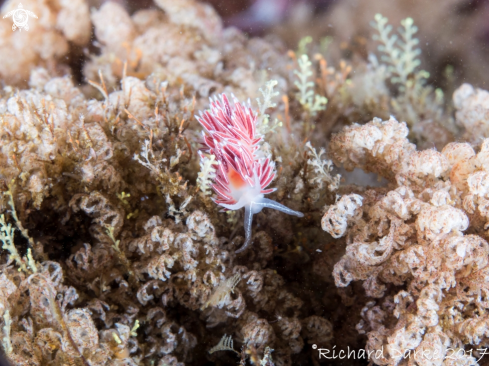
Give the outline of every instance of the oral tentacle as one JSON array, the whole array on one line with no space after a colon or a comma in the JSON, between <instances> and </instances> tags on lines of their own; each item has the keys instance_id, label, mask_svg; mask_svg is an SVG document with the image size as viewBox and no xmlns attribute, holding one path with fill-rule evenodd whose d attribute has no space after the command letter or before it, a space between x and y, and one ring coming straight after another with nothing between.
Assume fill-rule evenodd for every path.
<instances>
[{"instance_id":1,"label":"oral tentacle","mask_svg":"<svg viewBox=\"0 0 489 366\"><path fill-rule=\"evenodd\" d=\"M240 201L234 204L229 204L219 203L219 205L229 210L237 210L243 207L245 205Z\"/></svg>"},{"instance_id":2,"label":"oral tentacle","mask_svg":"<svg viewBox=\"0 0 489 366\"><path fill-rule=\"evenodd\" d=\"M293 210L273 200L271 200L266 198L262 198L257 202L253 202L253 205L260 206L262 207L260 208L271 208L282 212L287 214L292 215L299 217L303 217L304 215L303 213L296 211Z\"/></svg>"}]
</instances>

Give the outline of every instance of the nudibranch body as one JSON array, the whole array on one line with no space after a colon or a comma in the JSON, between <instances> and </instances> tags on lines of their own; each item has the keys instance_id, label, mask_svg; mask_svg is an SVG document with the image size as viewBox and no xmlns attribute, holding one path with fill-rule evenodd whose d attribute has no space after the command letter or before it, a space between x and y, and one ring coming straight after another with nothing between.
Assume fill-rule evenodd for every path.
<instances>
[{"instance_id":1,"label":"nudibranch body","mask_svg":"<svg viewBox=\"0 0 489 366\"><path fill-rule=\"evenodd\" d=\"M257 114L248 106L243 103L239 103L234 96L231 103L224 93L219 98L211 99L211 109L201 113L197 119L204 129L203 134L205 148L201 150L201 158L203 158L203 152L214 155L216 159L217 170L212 187L217 196L213 201L227 210L237 210L245 207L244 227L245 231L245 244L236 252L241 252L251 244L252 222L253 214L259 213L263 208L272 208L288 214L303 217L302 213L293 210L263 196L276 190L272 188L267 188L274 178L276 174L274 162L260 148L262 137L256 133Z\"/></svg>"}]
</instances>

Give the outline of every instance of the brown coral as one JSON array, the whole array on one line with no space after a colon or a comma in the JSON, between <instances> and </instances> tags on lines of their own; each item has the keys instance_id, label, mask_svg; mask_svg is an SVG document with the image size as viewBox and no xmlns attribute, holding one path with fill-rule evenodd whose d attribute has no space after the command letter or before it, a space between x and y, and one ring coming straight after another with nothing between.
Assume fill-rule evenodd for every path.
<instances>
[{"instance_id":1,"label":"brown coral","mask_svg":"<svg viewBox=\"0 0 489 366\"><path fill-rule=\"evenodd\" d=\"M334 159L350 168L357 167L373 171L391 180L393 186L387 194L383 194L375 201L363 200L362 212L349 230L335 230L330 224L322 227L334 236L347 235L346 255L334 266L335 285L343 287L356 280L362 280L367 296L385 299L378 305L371 303L362 314L363 319L357 328L368 335L367 350L385 349L384 357L373 359L377 364L394 365L401 361L405 352L413 350L420 352L424 349L437 350L442 361L448 355L448 349L467 344L478 346L486 344L478 329L465 326L486 318L483 302L485 289L479 277L486 271L489 246L486 241L487 234L479 228L486 221L485 200L486 190L485 175L486 140L477 154L465 143L451 143L440 153L433 150L418 151L400 134L393 141L391 132L404 126L392 118L388 121L374 120L366 125L349 127L334 137L330 146ZM324 218L330 222L346 220L340 213L343 200L331 207ZM406 290L398 290L388 284L404 285ZM462 310L471 307L479 309L477 313ZM465 355L464 362L474 362L474 358ZM463 235L468 230L474 234ZM416 359L422 363L427 361Z\"/></svg>"}]
</instances>

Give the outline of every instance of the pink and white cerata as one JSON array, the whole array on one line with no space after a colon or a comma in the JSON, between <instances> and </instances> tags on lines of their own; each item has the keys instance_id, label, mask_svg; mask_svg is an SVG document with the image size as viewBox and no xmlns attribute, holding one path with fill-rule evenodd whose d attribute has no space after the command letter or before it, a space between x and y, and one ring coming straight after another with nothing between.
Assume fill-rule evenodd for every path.
<instances>
[{"instance_id":1,"label":"pink and white cerata","mask_svg":"<svg viewBox=\"0 0 489 366\"><path fill-rule=\"evenodd\" d=\"M267 188L275 177L276 173L274 162L260 150L260 144L264 138L256 132L257 115L248 104L241 103L233 96L231 101L223 94L210 100L211 109L200 113L197 119L203 127L204 148L199 152L202 160L205 153L214 155L216 159L216 173L212 187L217 196L213 201L227 210L237 210L245 207L244 227L245 233L245 244L236 252L241 252L251 244L252 222L253 214L259 213L263 208L272 208L288 214L303 217L304 215L272 200L265 198L264 195L274 192L276 188Z\"/></svg>"}]
</instances>

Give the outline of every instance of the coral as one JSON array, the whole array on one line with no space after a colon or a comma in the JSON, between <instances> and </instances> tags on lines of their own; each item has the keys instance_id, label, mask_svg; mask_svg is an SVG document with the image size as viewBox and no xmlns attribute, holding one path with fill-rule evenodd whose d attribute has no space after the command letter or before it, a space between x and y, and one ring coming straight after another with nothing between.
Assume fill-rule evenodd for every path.
<instances>
[{"instance_id":1,"label":"coral","mask_svg":"<svg viewBox=\"0 0 489 366\"><path fill-rule=\"evenodd\" d=\"M352 223L361 218L361 210L359 209L362 205L362 197L357 194L344 195L337 203L331 206L323 217L321 221L322 228L335 238L341 238L346 232L348 223Z\"/></svg>"},{"instance_id":2,"label":"coral","mask_svg":"<svg viewBox=\"0 0 489 366\"><path fill-rule=\"evenodd\" d=\"M186 132L192 112L193 98L182 93L178 89L151 77L144 81L128 76L121 80L120 89L108 92L102 73L99 83L93 83L102 96L101 100L86 98L68 77L50 77L46 69L34 69L31 76L32 88L5 94L1 100L4 141L0 155L3 193L0 203L3 209L2 236L8 255L2 256L1 279L3 328L2 336L10 360L16 363L135 364L156 362L195 363L195 355L208 354L205 344L217 342L212 333L202 334L201 328L223 328L237 339L243 351L239 356L244 364L253 357L271 361L270 350L275 349L273 363L290 364L292 356L300 354L310 333L301 333L303 322L311 316L320 317L321 326L331 330L331 324L310 308L300 310L303 301L285 288L285 279L268 267L274 251L271 238L262 230L254 234L255 248L249 248L239 260L235 253L244 240L224 227L226 213L219 213L206 196L197 195L195 150L196 136ZM19 247L14 236L21 233L30 248ZM215 234L226 229L233 240ZM183 320L174 315L185 310L189 317ZM52 230L58 232L56 236L41 234ZM32 212L44 212L41 216L32 216ZM261 337L263 327L267 337Z\"/></svg>"},{"instance_id":3,"label":"coral","mask_svg":"<svg viewBox=\"0 0 489 366\"><path fill-rule=\"evenodd\" d=\"M40 1L22 4L38 15L28 33L4 29L0 75L4 84L0 96L0 337L4 354L13 365L231 365L317 365L317 348L383 350L370 361L379 365L428 364L418 354L425 349L447 356L450 349L466 349L459 364L475 364L480 355L475 349L487 346L487 290L489 206L489 178L486 91L464 83L453 95L453 107L445 96L455 87L440 88L422 68L430 69L423 34L427 25L416 17L402 19L397 33L383 16L377 14L370 29L377 34L376 44L354 37L343 45L334 38L303 37L296 51L287 51L282 40L272 35L251 38L235 28L225 28L211 6L192 0L156 0L154 8L125 7L119 2L97 2L88 2ZM398 359L403 351L413 351L410 362ZM4 13L16 5L8 1Z\"/></svg>"},{"instance_id":4,"label":"coral","mask_svg":"<svg viewBox=\"0 0 489 366\"><path fill-rule=\"evenodd\" d=\"M230 336L224 335L221 339L218 344L209 350L210 355L211 354L215 352L220 351L227 350L236 352L234 349L232 337Z\"/></svg>"},{"instance_id":5,"label":"coral","mask_svg":"<svg viewBox=\"0 0 489 366\"><path fill-rule=\"evenodd\" d=\"M398 24L409 15L419 27L419 32L416 37L420 39L419 47L422 51L421 59L423 66L431 75L431 80L437 80L437 85L446 84L441 80L448 64L454 68L455 87L464 82L487 84L487 72L480 67L480 60L487 57L487 40L481 37L487 30L487 26L484 20L487 16L489 9L488 5L484 3L477 4L456 0L451 0L436 4L426 2L422 0L395 0L388 2L374 0L368 3L357 0L346 0L336 3L329 12L314 20L307 19L301 26L306 27L305 31L313 32L318 35L330 35L339 44L345 41L347 50L357 53L368 51L372 49L367 36L372 29L369 24L377 13L381 13L390 20L391 24ZM341 53L337 50L332 50L338 57ZM451 95L452 90L446 94Z\"/></svg>"},{"instance_id":6,"label":"coral","mask_svg":"<svg viewBox=\"0 0 489 366\"><path fill-rule=\"evenodd\" d=\"M375 14L375 20L370 23L378 33L372 37L381 44L377 47L381 53L381 59L386 67L376 74L384 76L384 82L388 81L396 87L398 96L392 97L390 103L393 112L407 122L408 126L413 127L412 131L417 140L422 142L430 137L430 132L438 134L437 142L442 146L451 140L450 134L454 129L452 122L448 116L444 116L443 105L443 92L439 89L434 90L426 81L430 74L423 70L416 70L421 63L418 57L422 51L417 47L419 41L415 36L418 30L412 18L407 18L401 21L401 26L397 34L391 34L392 26L388 24L388 19L379 14ZM375 62L371 67L378 67L382 65ZM445 139L440 139L441 135L446 135Z\"/></svg>"},{"instance_id":7,"label":"coral","mask_svg":"<svg viewBox=\"0 0 489 366\"><path fill-rule=\"evenodd\" d=\"M477 145L481 143L482 139L489 137L489 112L489 92L481 89L475 89L471 84L463 84L453 93L453 102L456 109L456 117L457 123L463 127L465 132L463 139Z\"/></svg>"},{"instance_id":8,"label":"coral","mask_svg":"<svg viewBox=\"0 0 489 366\"><path fill-rule=\"evenodd\" d=\"M210 5L188 0L177 3L170 1L162 0L155 2L158 8L139 10L131 16L122 6L114 2L107 2L90 15L101 50L99 55L91 55L90 61L84 65L84 75L88 80L97 81L99 70L103 73L108 88L115 87L124 76L133 76L143 79L154 73L163 80L184 85L185 90L195 92L198 97L206 98L216 92L232 92L239 98L256 97L262 80L261 71L273 66L274 70L269 76L283 84L286 73L285 65L275 68L280 55L276 47L261 39L248 40L234 29L222 29L221 20ZM204 108L204 99L198 98L197 108Z\"/></svg>"},{"instance_id":9,"label":"coral","mask_svg":"<svg viewBox=\"0 0 489 366\"><path fill-rule=\"evenodd\" d=\"M200 171L198 175L197 182L201 191L205 195L209 195L211 194L210 190L212 183L216 176L216 169L213 167L216 163L214 155L207 155L209 156L202 155L200 162Z\"/></svg>"},{"instance_id":10,"label":"coral","mask_svg":"<svg viewBox=\"0 0 489 366\"><path fill-rule=\"evenodd\" d=\"M12 31L10 21L1 21L0 30L2 42L0 46L0 57L3 61L0 67L0 77L9 85L20 85L25 86L31 71L38 67L47 67L53 72L65 73L68 69L65 59L70 51L70 45L81 47L86 46L90 38L90 32L89 5L83 0L70 1L64 0L44 1L25 0L22 5L26 9L37 15L38 19L33 18L29 19L29 31ZM18 7L18 1L6 1L2 7L2 16Z\"/></svg>"},{"instance_id":11,"label":"coral","mask_svg":"<svg viewBox=\"0 0 489 366\"><path fill-rule=\"evenodd\" d=\"M327 104L327 99L323 96L314 93L313 86L314 88L314 83L308 79L314 74L311 70L312 64L306 54L303 54L299 57L298 62L299 70L294 71L298 79L295 84L299 90L298 98L300 103L307 112L314 116L320 111L325 109Z\"/></svg>"},{"instance_id":12,"label":"coral","mask_svg":"<svg viewBox=\"0 0 489 366\"><path fill-rule=\"evenodd\" d=\"M266 112L270 108L274 108L278 105L272 100L281 93L274 91L274 87L279 83L275 80L269 80L265 85L265 91L261 87L259 90L264 98L262 102L258 97L256 100L258 105L257 122L257 132L262 135L266 135L274 130L278 127L282 127L282 123L276 119L272 122L270 120L270 115Z\"/></svg>"},{"instance_id":13,"label":"coral","mask_svg":"<svg viewBox=\"0 0 489 366\"><path fill-rule=\"evenodd\" d=\"M317 119L311 127L311 122L305 121L306 130L320 129L321 133L330 134L334 127L346 119L351 123L365 121L368 116L385 118L394 115L406 122L410 128L410 138L420 146L428 146L434 142L439 150L447 143L453 140L458 131L446 103L442 89L433 87L430 82L428 71L420 70L421 62L421 50L418 46L420 40L415 36L418 30L412 18L403 19L398 32L393 32L387 18L377 13L371 23L373 38L378 44L376 53L373 44L368 49L352 50L353 54L348 61L341 59L337 68L332 66L331 55L318 46L309 51L306 47L299 45L304 53L293 57L298 59L295 74L301 77L296 83L301 93L296 97L306 111L314 106L314 97L318 102L322 99L321 107L312 114L321 113L320 126ZM362 38L362 45L368 44L367 40ZM324 111L319 111L326 106L326 99L328 108Z\"/></svg>"},{"instance_id":14,"label":"coral","mask_svg":"<svg viewBox=\"0 0 489 366\"><path fill-rule=\"evenodd\" d=\"M400 28L400 37L390 35L392 28L388 23L388 19L379 14L375 14L375 20L370 24L380 33L374 35L374 40L378 40L381 44L378 48L384 54L381 59L388 64L387 70L388 74L391 78L392 83L398 84L404 89L410 75L414 73L416 69L421 63L418 57L422 51L415 47L419 44L419 40L413 36L418 30L412 18L407 18L401 21L402 28Z\"/></svg>"},{"instance_id":15,"label":"coral","mask_svg":"<svg viewBox=\"0 0 489 366\"><path fill-rule=\"evenodd\" d=\"M485 209L487 140L483 140L478 154L467 143L453 143L446 146L441 153L433 150L418 151L406 138L407 127L392 118L388 122L376 119L363 126L356 125L345 129L334 137L329 147L334 161L350 169L357 167L377 173L392 182L388 190L371 188L362 195L350 194L331 206L323 218L323 228L336 238L346 236L346 252L333 269L336 286L347 287L354 281L362 281L366 295L379 300L368 303L362 312L362 319L356 329L368 335L367 350L384 349L383 357L374 358L375 363L381 365L397 365L407 351L437 350L440 363L448 354L448 349L470 345L478 347L488 344L481 336L482 329L467 325L486 321L487 316L484 304L484 287L480 278L487 272L489 248L484 227L488 217ZM474 363L475 359L465 353L460 362Z\"/></svg>"},{"instance_id":16,"label":"coral","mask_svg":"<svg viewBox=\"0 0 489 366\"><path fill-rule=\"evenodd\" d=\"M328 184L329 191L333 191L339 188L341 175L332 176L331 172L333 163L329 160L322 160L322 156L325 152L325 148L321 148L318 154L315 148L308 141L305 146L308 150L309 159L307 161L308 166L312 168L312 173L309 179L309 183L316 188L311 193L311 197L316 201L318 200L325 185Z\"/></svg>"}]
</instances>

